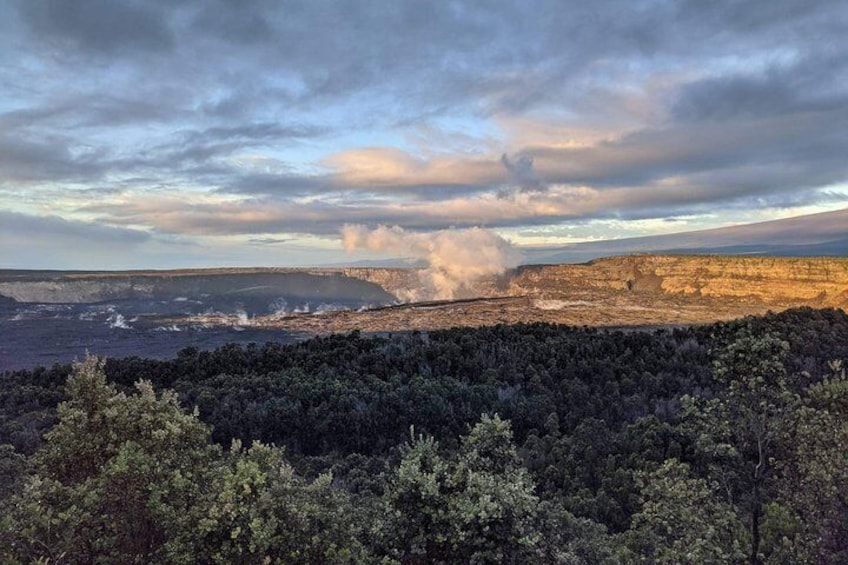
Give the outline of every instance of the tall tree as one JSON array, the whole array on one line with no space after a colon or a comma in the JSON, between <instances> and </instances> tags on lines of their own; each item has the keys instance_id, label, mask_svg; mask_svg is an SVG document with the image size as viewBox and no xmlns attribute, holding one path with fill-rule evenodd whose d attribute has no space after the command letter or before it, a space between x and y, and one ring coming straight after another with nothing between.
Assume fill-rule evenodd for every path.
<instances>
[{"instance_id":1,"label":"tall tree","mask_svg":"<svg viewBox=\"0 0 848 565\"><path fill-rule=\"evenodd\" d=\"M235 441L219 467L205 515L196 529L185 532L187 545L194 543L196 553L205 557L209 562L225 564L236 563L334 564L366 562L370 558L365 548L368 522L358 518L363 514L353 505L350 495L332 486L332 476L322 475L310 482L296 476L293 469L284 459L282 449L256 442L248 449L243 449L239 441Z\"/></svg>"},{"instance_id":2,"label":"tall tree","mask_svg":"<svg viewBox=\"0 0 848 565\"><path fill-rule=\"evenodd\" d=\"M673 459L669 459L653 472L641 474L639 482L642 504L642 510L634 515L631 528L624 536L632 553L625 560L645 563L667 564L737 563L745 559L747 542L745 528L732 506L718 496L705 480L691 476L688 466Z\"/></svg>"},{"instance_id":3,"label":"tall tree","mask_svg":"<svg viewBox=\"0 0 848 565\"><path fill-rule=\"evenodd\" d=\"M775 496L775 461L782 456L780 441L789 423L799 397L790 390L784 363L790 345L775 334L754 332L744 326L734 341L718 354L714 364L714 376L723 389L716 398L706 401L684 400L698 449L705 458L710 478L720 484L729 503L738 506L747 518L750 535L749 563L759 565L765 557L761 554L762 524L765 507Z\"/></svg>"},{"instance_id":4,"label":"tall tree","mask_svg":"<svg viewBox=\"0 0 848 565\"><path fill-rule=\"evenodd\" d=\"M439 452L438 443L431 438L417 437L405 449L403 459L387 491L386 500L389 518L389 535L394 541L394 553L403 563L525 563L534 556L538 537L534 520L538 501L533 492L533 485L526 470L520 465L509 422L497 417L484 416L463 440L459 458L446 460Z\"/></svg>"},{"instance_id":5,"label":"tall tree","mask_svg":"<svg viewBox=\"0 0 848 565\"><path fill-rule=\"evenodd\" d=\"M209 478L208 471L217 451L209 442L209 429L193 415L183 413L174 394L168 391L157 396L149 382L139 381L136 395L124 395L106 383L102 360L88 356L84 361L75 364L67 385L69 400L58 407L59 423L46 435L46 443L34 457L36 473L28 485L20 505L17 520L18 531L12 551L24 559L47 559L51 562L102 562L145 563L154 561L191 562L191 551L175 544L175 532L189 528L198 521Z\"/></svg>"},{"instance_id":6,"label":"tall tree","mask_svg":"<svg viewBox=\"0 0 848 565\"><path fill-rule=\"evenodd\" d=\"M791 456L781 463L782 475L779 490L785 510L789 515L791 544L786 554L797 562L834 563L848 563L848 382L841 360L831 362L832 375L804 391L803 402L794 415L792 425L787 431L787 442L791 447Z\"/></svg>"}]
</instances>

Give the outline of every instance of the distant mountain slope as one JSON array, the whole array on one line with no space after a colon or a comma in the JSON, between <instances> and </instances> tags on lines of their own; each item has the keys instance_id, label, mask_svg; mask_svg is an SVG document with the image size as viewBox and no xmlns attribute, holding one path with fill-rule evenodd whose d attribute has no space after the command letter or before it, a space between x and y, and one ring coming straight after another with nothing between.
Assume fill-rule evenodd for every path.
<instances>
[{"instance_id":1,"label":"distant mountain slope","mask_svg":"<svg viewBox=\"0 0 848 565\"><path fill-rule=\"evenodd\" d=\"M581 262L608 256L637 253L678 254L710 254L792 256L848 256L848 209L752 224L674 234L582 243L560 247L538 248L524 251L526 264L547 263L566 263Z\"/></svg>"}]
</instances>

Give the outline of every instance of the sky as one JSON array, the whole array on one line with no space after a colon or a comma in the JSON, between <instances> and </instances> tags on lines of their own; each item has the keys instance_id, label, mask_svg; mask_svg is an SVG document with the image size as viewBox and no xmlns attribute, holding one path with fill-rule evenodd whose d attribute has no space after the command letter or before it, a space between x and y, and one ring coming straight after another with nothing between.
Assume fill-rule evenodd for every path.
<instances>
[{"instance_id":1,"label":"sky","mask_svg":"<svg viewBox=\"0 0 848 565\"><path fill-rule=\"evenodd\" d=\"M417 237L481 227L520 248L688 231L797 216L848 207L848 7L843 0L655 1L459 1L11 0L0 2L0 268L104 269L327 264L391 256L392 249L344 249L342 230L399 230Z\"/></svg>"}]
</instances>

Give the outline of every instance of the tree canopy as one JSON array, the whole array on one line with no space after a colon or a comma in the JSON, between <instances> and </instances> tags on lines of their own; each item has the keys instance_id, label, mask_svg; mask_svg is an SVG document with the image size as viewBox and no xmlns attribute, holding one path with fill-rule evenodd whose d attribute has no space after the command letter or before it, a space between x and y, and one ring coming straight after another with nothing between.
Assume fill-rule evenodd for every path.
<instances>
[{"instance_id":1,"label":"tree canopy","mask_svg":"<svg viewBox=\"0 0 848 565\"><path fill-rule=\"evenodd\" d=\"M172 361L88 358L71 366L4 373L0 387L0 561L68 563L725 563L841 562L848 559L848 459L848 386L843 365L848 357L848 317L840 311L803 309L703 327L629 332L538 325L467 329L373 337L356 334L318 338L292 345L228 346L209 352L187 349Z\"/></svg>"}]
</instances>

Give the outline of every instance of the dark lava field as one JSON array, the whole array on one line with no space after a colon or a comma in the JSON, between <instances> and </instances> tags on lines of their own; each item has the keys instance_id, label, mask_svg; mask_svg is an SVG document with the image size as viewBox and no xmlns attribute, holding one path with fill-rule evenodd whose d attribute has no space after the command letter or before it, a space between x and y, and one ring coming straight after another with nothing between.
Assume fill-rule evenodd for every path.
<instances>
[{"instance_id":1,"label":"dark lava field","mask_svg":"<svg viewBox=\"0 0 848 565\"><path fill-rule=\"evenodd\" d=\"M303 334L276 328L259 327L253 322L258 316L298 314L316 316L339 310L353 310L391 303L395 298L372 283L339 276L315 276L300 272L261 273L225 272L148 273L105 276L97 273L72 273L5 271L0 274L0 371L69 362L84 357L86 351L109 357L136 356L150 358L169 358L185 347L209 349L228 343L290 342L299 339Z\"/></svg>"}]
</instances>

